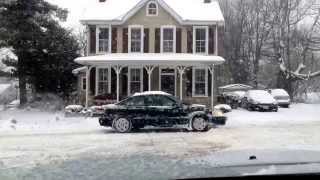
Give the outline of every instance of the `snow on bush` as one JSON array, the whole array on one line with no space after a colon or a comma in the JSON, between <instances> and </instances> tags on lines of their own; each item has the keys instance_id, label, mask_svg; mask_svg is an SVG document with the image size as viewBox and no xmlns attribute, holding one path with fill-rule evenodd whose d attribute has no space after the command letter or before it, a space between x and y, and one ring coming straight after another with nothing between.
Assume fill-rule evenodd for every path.
<instances>
[{"instance_id":1,"label":"snow on bush","mask_svg":"<svg viewBox=\"0 0 320 180\"><path fill-rule=\"evenodd\" d=\"M58 96L54 94L49 93L46 93L42 94L37 94L33 97L31 101L27 103L27 107L31 108L32 109L36 109L46 111L58 111L62 110L64 106L64 102L63 99Z\"/></svg>"},{"instance_id":2,"label":"snow on bush","mask_svg":"<svg viewBox=\"0 0 320 180\"><path fill-rule=\"evenodd\" d=\"M231 112L232 110L231 106L230 106L226 104L218 104L220 105L216 105L214 108L214 110L220 110L224 112Z\"/></svg>"}]
</instances>

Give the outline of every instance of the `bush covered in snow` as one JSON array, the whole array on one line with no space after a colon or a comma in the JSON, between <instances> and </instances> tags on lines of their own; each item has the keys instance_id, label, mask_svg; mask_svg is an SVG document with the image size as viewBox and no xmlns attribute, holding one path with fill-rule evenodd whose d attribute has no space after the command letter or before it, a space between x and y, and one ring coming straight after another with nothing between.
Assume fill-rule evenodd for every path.
<instances>
[{"instance_id":1,"label":"bush covered in snow","mask_svg":"<svg viewBox=\"0 0 320 180\"><path fill-rule=\"evenodd\" d=\"M64 102L62 98L54 94L49 93L45 93L43 94L37 94L27 103L26 107L36 109L48 111L58 111L63 110L64 106Z\"/></svg>"},{"instance_id":2,"label":"bush covered in snow","mask_svg":"<svg viewBox=\"0 0 320 180\"><path fill-rule=\"evenodd\" d=\"M0 84L0 104L2 105L7 104L16 99L17 97L17 91L12 84Z\"/></svg>"}]
</instances>

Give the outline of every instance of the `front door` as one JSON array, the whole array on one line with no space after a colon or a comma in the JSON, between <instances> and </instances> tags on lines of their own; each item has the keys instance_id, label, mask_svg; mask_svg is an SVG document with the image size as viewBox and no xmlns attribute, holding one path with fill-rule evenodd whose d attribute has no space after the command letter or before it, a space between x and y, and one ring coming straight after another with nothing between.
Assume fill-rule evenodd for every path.
<instances>
[{"instance_id":1,"label":"front door","mask_svg":"<svg viewBox=\"0 0 320 180\"><path fill-rule=\"evenodd\" d=\"M167 68L160 68L160 90L168 93L175 96L176 86L176 73L175 69Z\"/></svg>"}]
</instances>

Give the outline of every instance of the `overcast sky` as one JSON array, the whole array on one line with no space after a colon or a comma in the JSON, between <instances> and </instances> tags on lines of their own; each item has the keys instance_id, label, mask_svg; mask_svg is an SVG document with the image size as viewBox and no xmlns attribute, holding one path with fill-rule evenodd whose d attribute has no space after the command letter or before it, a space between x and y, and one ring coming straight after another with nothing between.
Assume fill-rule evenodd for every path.
<instances>
[{"instance_id":1,"label":"overcast sky","mask_svg":"<svg viewBox=\"0 0 320 180\"><path fill-rule=\"evenodd\" d=\"M49 2L53 4L57 5L62 8L67 8L69 12L67 22L63 23L64 26L69 28L73 28L76 30L81 27L81 25L79 21L82 14L87 4L91 1L96 1L94 0L46 0Z\"/></svg>"}]
</instances>

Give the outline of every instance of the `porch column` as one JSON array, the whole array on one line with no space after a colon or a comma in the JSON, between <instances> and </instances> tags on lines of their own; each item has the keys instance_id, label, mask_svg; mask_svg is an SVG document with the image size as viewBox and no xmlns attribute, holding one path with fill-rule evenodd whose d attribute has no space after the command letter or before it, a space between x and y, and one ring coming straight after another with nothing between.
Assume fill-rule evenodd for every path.
<instances>
[{"instance_id":1,"label":"porch column","mask_svg":"<svg viewBox=\"0 0 320 180\"><path fill-rule=\"evenodd\" d=\"M155 66L150 65L148 66L144 66L144 67L146 70L148 74L148 91L151 91L151 76L153 71L155 67Z\"/></svg>"},{"instance_id":2,"label":"porch column","mask_svg":"<svg viewBox=\"0 0 320 180\"><path fill-rule=\"evenodd\" d=\"M92 68L93 67L89 67L88 65L86 72L86 96L85 103L85 107L88 108L89 104L89 93L90 89L89 91L90 87L90 72Z\"/></svg>"},{"instance_id":3,"label":"porch column","mask_svg":"<svg viewBox=\"0 0 320 180\"><path fill-rule=\"evenodd\" d=\"M218 24L217 22L215 29L215 44L214 48L215 46L215 51L214 53L217 57L218 55L218 40L219 42L218 33Z\"/></svg>"},{"instance_id":4,"label":"porch column","mask_svg":"<svg viewBox=\"0 0 320 180\"><path fill-rule=\"evenodd\" d=\"M208 68L210 72L211 76L211 109L213 112L214 106L214 65L210 65Z\"/></svg>"},{"instance_id":5,"label":"porch column","mask_svg":"<svg viewBox=\"0 0 320 180\"><path fill-rule=\"evenodd\" d=\"M183 85L182 86L183 81L183 75L186 69L186 67L184 66L178 66L177 69L179 73L180 79L180 100L184 99L183 98L183 89L182 91Z\"/></svg>"},{"instance_id":6,"label":"porch column","mask_svg":"<svg viewBox=\"0 0 320 180\"><path fill-rule=\"evenodd\" d=\"M116 87L117 91L116 95L117 93L117 102L119 102L120 98L119 93L120 95L120 90L119 85L120 87L120 81L119 83L120 79L120 74L123 67L119 65L118 65L111 67L115 70L117 79L117 86Z\"/></svg>"}]
</instances>

